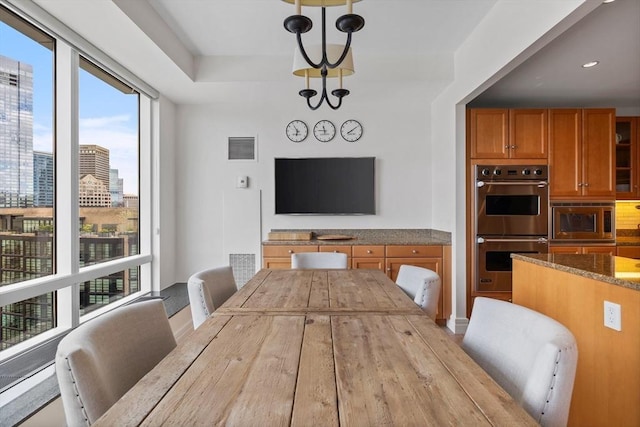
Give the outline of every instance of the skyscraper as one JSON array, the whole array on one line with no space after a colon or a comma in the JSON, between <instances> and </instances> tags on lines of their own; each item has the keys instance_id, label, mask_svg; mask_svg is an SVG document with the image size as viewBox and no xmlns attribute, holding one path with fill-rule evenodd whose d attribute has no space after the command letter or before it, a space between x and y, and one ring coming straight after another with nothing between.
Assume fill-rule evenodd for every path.
<instances>
[{"instance_id":1,"label":"skyscraper","mask_svg":"<svg viewBox=\"0 0 640 427\"><path fill-rule=\"evenodd\" d=\"M53 153L34 151L34 175L33 179L34 191L34 207L53 207L54 203L54 170Z\"/></svg>"},{"instance_id":2,"label":"skyscraper","mask_svg":"<svg viewBox=\"0 0 640 427\"><path fill-rule=\"evenodd\" d=\"M33 66L0 55L0 157L4 163L0 170L0 208L27 207L33 207Z\"/></svg>"},{"instance_id":3,"label":"skyscraper","mask_svg":"<svg viewBox=\"0 0 640 427\"><path fill-rule=\"evenodd\" d=\"M111 207L119 207L123 206L123 178L119 178L119 173L118 169L110 169L110 177L109 190L111 194Z\"/></svg>"},{"instance_id":4,"label":"skyscraper","mask_svg":"<svg viewBox=\"0 0 640 427\"><path fill-rule=\"evenodd\" d=\"M79 176L90 175L101 181L108 190L110 187L110 169L109 150L103 147L96 145L80 145L79 150Z\"/></svg>"}]
</instances>

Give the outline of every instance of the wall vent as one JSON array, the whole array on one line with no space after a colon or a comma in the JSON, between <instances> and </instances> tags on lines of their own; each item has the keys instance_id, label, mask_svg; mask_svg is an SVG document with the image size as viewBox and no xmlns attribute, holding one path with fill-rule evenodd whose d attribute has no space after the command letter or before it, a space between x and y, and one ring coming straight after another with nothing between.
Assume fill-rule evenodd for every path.
<instances>
[{"instance_id":1,"label":"wall vent","mask_svg":"<svg viewBox=\"0 0 640 427\"><path fill-rule=\"evenodd\" d=\"M256 271L255 265L255 254L229 254L229 264L231 265L236 283L239 288L249 281L254 275Z\"/></svg>"},{"instance_id":2,"label":"wall vent","mask_svg":"<svg viewBox=\"0 0 640 427\"><path fill-rule=\"evenodd\" d=\"M228 160L256 160L256 137L228 137Z\"/></svg>"}]
</instances>

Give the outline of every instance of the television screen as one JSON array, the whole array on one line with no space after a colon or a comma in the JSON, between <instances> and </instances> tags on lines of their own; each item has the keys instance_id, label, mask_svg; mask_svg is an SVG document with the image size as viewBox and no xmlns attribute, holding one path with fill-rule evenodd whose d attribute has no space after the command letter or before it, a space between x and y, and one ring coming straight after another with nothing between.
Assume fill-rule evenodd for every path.
<instances>
[{"instance_id":1,"label":"television screen","mask_svg":"<svg viewBox=\"0 0 640 427\"><path fill-rule=\"evenodd\" d=\"M358 158L275 158L275 214L375 214L375 194L374 190L375 174L375 157L362 157Z\"/></svg>"}]
</instances>

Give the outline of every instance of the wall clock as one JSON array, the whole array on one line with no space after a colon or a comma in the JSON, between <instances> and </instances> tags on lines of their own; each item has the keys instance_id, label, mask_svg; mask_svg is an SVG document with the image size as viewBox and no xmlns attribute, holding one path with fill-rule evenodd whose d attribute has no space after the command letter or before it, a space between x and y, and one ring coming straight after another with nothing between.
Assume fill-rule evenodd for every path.
<instances>
[{"instance_id":1,"label":"wall clock","mask_svg":"<svg viewBox=\"0 0 640 427\"><path fill-rule=\"evenodd\" d=\"M327 120L319 120L315 125L313 131L315 137L318 141L323 142L327 142L333 139L336 133L336 129L334 125L331 121Z\"/></svg>"},{"instance_id":2,"label":"wall clock","mask_svg":"<svg viewBox=\"0 0 640 427\"><path fill-rule=\"evenodd\" d=\"M307 137L308 133L308 128L305 122L298 120L293 120L287 125L286 130L286 134L289 139L294 142L301 142Z\"/></svg>"},{"instance_id":3,"label":"wall clock","mask_svg":"<svg viewBox=\"0 0 640 427\"><path fill-rule=\"evenodd\" d=\"M358 121L354 120L347 120L341 125L340 132L343 139L349 142L354 142L360 139L362 135L363 131L362 125Z\"/></svg>"}]
</instances>

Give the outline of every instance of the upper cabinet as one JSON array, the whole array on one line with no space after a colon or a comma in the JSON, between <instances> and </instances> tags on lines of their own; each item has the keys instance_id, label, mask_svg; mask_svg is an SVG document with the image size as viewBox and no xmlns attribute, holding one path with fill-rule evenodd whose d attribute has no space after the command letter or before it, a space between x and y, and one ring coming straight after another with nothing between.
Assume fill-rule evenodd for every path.
<instances>
[{"instance_id":1,"label":"upper cabinet","mask_svg":"<svg viewBox=\"0 0 640 427\"><path fill-rule=\"evenodd\" d=\"M565 199L586 198L594 200L615 200L615 175L614 171L615 151L615 109L552 109L549 113L550 146L549 165L550 199Z\"/></svg>"},{"instance_id":2,"label":"upper cabinet","mask_svg":"<svg viewBox=\"0 0 640 427\"><path fill-rule=\"evenodd\" d=\"M548 109L469 109L468 126L471 158L480 159L546 159L548 155Z\"/></svg>"},{"instance_id":3,"label":"upper cabinet","mask_svg":"<svg viewBox=\"0 0 640 427\"><path fill-rule=\"evenodd\" d=\"M640 191L639 186L640 182L639 165L640 165L638 147L640 143L640 136L638 133L638 126L640 117L618 117L616 120L616 133L615 137L616 145L616 199L638 199L640 196Z\"/></svg>"}]
</instances>

